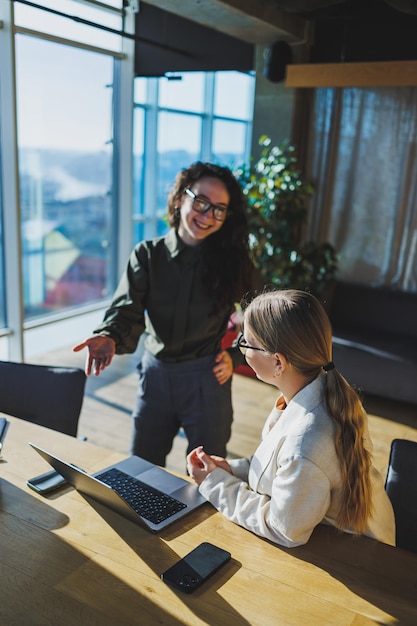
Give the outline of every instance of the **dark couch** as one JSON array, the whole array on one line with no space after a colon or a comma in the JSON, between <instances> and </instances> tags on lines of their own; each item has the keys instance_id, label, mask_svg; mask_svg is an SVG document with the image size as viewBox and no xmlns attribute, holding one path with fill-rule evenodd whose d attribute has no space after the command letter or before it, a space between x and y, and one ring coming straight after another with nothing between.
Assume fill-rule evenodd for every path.
<instances>
[{"instance_id":1,"label":"dark couch","mask_svg":"<svg viewBox=\"0 0 417 626\"><path fill-rule=\"evenodd\" d=\"M417 404L417 294L383 288L338 282L335 287L328 309L333 328L333 360L336 366L352 385L362 390L365 395L370 394Z\"/></svg>"}]
</instances>

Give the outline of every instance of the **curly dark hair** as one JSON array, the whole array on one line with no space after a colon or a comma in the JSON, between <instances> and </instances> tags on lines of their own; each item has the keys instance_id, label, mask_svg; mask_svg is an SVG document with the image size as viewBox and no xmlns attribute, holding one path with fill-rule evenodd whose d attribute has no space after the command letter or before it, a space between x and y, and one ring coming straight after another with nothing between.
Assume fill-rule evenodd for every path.
<instances>
[{"instance_id":1,"label":"curly dark hair","mask_svg":"<svg viewBox=\"0 0 417 626\"><path fill-rule=\"evenodd\" d=\"M205 239L201 245L203 264L203 280L208 290L214 297L216 303L215 312L225 306L233 306L251 287L252 264L249 256L248 227L246 210L246 200L239 183L229 168L210 163L198 161L178 173L173 187L168 196L168 222L171 227L178 229L180 221L180 214L178 207L181 202L184 191L203 177L209 177L221 180L227 189L230 199L226 219L220 229Z\"/></svg>"}]
</instances>

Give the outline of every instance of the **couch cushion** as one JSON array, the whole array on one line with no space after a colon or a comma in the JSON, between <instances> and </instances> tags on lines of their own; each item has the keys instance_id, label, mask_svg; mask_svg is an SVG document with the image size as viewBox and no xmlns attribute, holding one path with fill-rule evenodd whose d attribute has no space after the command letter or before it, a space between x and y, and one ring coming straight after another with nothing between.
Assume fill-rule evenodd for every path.
<instances>
[{"instance_id":1,"label":"couch cushion","mask_svg":"<svg viewBox=\"0 0 417 626\"><path fill-rule=\"evenodd\" d=\"M417 294L379 287L373 287L348 283L338 282L335 286L329 314L335 334L344 334L347 330L352 328L356 331L364 331L370 329L377 331L417 338Z\"/></svg>"},{"instance_id":2,"label":"couch cushion","mask_svg":"<svg viewBox=\"0 0 417 626\"><path fill-rule=\"evenodd\" d=\"M395 354L394 355L357 343L334 338L333 347L333 360L337 369L348 381L351 385L363 391L365 395L370 394L402 401L417 404L417 360L413 363Z\"/></svg>"},{"instance_id":3,"label":"couch cushion","mask_svg":"<svg viewBox=\"0 0 417 626\"><path fill-rule=\"evenodd\" d=\"M375 332L371 329L363 330L349 330L338 332L333 335L333 344L343 345L351 347L361 351L368 352L380 358L387 358L391 360L398 360L402 362L409 362L417 365L417 339L400 334Z\"/></svg>"}]
</instances>

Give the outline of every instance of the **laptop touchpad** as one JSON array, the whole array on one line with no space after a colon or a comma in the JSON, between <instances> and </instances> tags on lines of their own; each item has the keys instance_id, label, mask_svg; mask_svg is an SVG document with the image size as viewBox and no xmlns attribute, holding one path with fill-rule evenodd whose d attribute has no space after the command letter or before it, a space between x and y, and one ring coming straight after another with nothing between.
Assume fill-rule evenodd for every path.
<instances>
[{"instance_id":1,"label":"laptop touchpad","mask_svg":"<svg viewBox=\"0 0 417 626\"><path fill-rule=\"evenodd\" d=\"M150 486L162 491L168 494L172 493L186 484L186 481L167 472L157 467L154 467L136 476L139 480Z\"/></svg>"}]
</instances>

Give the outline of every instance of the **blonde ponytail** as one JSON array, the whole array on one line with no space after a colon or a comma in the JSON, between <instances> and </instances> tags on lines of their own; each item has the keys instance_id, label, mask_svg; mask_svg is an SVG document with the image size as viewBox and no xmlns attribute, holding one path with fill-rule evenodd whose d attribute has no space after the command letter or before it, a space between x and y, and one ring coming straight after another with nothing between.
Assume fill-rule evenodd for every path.
<instances>
[{"instance_id":1,"label":"blonde ponytail","mask_svg":"<svg viewBox=\"0 0 417 626\"><path fill-rule=\"evenodd\" d=\"M335 445L337 455L341 465L342 479L342 490L341 507L336 519L336 525L342 529L349 529L359 534L365 531L368 519L372 514L372 492L370 476L371 455L364 445L365 425L365 413L361 402L356 392L336 369L327 373L327 385L325 399L327 409L337 426Z\"/></svg>"}]
</instances>

